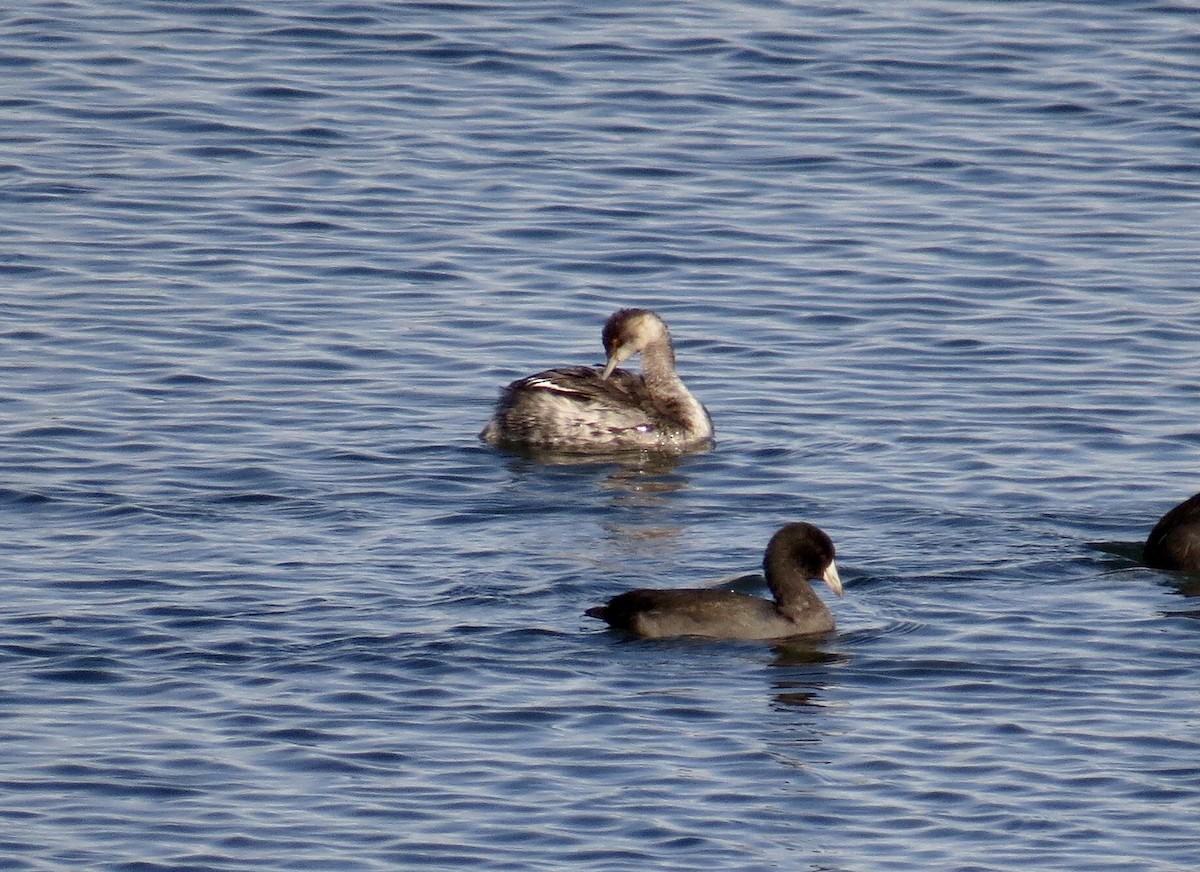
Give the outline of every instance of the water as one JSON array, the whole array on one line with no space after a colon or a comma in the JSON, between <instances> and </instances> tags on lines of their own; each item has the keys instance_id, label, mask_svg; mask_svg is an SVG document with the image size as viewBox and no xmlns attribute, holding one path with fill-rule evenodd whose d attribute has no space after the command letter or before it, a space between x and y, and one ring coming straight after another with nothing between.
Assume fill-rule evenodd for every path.
<instances>
[{"instance_id":1,"label":"water","mask_svg":"<svg viewBox=\"0 0 1200 872\"><path fill-rule=\"evenodd\" d=\"M0 509L6 534L0 557L0 866L16 870L428 869L1193 870L1200 862L1199 615L1195 582L1138 566L1139 543L1162 512L1199 489L1200 18L1190 5L1165 3L690 4L136 3L35 2L1 14L0 257ZM602 321L621 304L655 307L675 331L682 375L715 417L716 450L674 463L547 466L492 451L475 440L502 383L550 365L598 362ZM783 520L815 521L835 538L845 587L835 636L805 646L624 641L581 612L631 585L686 586L755 571L768 536Z\"/></svg>"}]
</instances>

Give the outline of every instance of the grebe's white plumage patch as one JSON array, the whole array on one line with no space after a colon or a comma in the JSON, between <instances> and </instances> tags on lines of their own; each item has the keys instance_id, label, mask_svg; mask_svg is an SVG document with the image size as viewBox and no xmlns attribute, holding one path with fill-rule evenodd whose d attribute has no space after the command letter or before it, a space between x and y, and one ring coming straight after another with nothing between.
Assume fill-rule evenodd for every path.
<instances>
[{"instance_id":1,"label":"grebe's white plumage patch","mask_svg":"<svg viewBox=\"0 0 1200 872\"><path fill-rule=\"evenodd\" d=\"M563 385L554 379L534 376L523 380L522 386L529 389L544 390L567 395L583 395L583 392Z\"/></svg>"}]
</instances>

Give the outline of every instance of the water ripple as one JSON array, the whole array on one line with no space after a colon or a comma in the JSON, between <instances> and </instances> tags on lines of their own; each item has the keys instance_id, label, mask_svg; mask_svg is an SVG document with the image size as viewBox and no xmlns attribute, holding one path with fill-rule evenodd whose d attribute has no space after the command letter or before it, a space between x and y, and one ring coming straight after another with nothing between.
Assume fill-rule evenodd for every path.
<instances>
[{"instance_id":1,"label":"water ripple","mask_svg":"<svg viewBox=\"0 0 1200 872\"><path fill-rule=\"evenodd\" d=\"M0 503L9 537L0 562L4 853L13 869L346 868L869 869L1153 869L1195 867L1195 585L1137 564L1148 525L1195 486L1200 357L1195 344L1196 70L1190 9L1163 3L988 7L932 2L920 9L816 6L305 5L136 3L26 9L0 15L7 127L0 135L2 257ZM507 457L475 440L502 383L546 366L601 361L599 326L620 305L652 305L671 323L682 375L714 413L719 443L711 453L676 460ZM629 586L728 583L762 595L761 548L778 523L805 517L832 532L846 585L837 634L800 644L633 643L595 626L583 609Z\"/></svg>"}]
</instances>

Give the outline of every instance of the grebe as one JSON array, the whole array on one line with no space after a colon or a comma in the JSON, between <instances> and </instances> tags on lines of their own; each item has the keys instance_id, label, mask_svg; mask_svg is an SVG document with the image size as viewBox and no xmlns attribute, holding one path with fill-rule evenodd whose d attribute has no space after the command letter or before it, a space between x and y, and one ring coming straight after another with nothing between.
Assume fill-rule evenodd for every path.
<instances>
[{"instance_id":1,"label":"grebe","mask_svg":"<svg viewBox=\"0 0 1200 872\"><path fill-rule=\"evenodd\" d=\"M586 615L606 621L610 626L646 638L690 636L724 639L761 640L826 633L835 629L834 617L812 588L809 579L822 579L838 596L842 596L842 587L834 559L836 550L829 536L811 523L788 523L774 534L766 549L763 565L767 583L774 596L774 602L741 593L716 589L642 589L619 594L606 605L588 609Z\"/></svg>"},{"instance_id":2,"label":"grebe","mask_svg":"<svg viewBox=\"0 0 1200 872\"><path fill-rule=\"evenodd\" d=\"M480 438L495 446L537 448L568 452L587 452L644 449L681 452L711 445L713 429L707 410L688 390L676 374L673 345L666 325L658 315L646 309L628 308L615 312L603 327L602 340L608 358L603 369L581 366L550 369L513 382L503 389L493 417L480 434ZM641 353L642 375L616 368L619 364Z\"/></svg>"}]
</instances>

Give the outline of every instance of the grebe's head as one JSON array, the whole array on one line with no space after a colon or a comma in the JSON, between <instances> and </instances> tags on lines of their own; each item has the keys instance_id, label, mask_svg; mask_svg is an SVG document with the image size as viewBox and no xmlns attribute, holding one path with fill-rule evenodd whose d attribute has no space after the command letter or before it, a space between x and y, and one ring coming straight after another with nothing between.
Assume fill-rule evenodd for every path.
<instances>
[{"instance_id":1,"label":"grebe's head","mask_svg":"<svg viewBox=\"0 0 1200 872\"><path fill-rule=\"evenodd\" d=\"M600 378L607 379L618 365L640 353L650 345L663 342L670 348L670 336L666 325L658 315L647 309L630 308L617 311L608 319L603 330L602 339L608 360Z\"/></svg>"}]
</instances>

